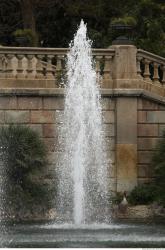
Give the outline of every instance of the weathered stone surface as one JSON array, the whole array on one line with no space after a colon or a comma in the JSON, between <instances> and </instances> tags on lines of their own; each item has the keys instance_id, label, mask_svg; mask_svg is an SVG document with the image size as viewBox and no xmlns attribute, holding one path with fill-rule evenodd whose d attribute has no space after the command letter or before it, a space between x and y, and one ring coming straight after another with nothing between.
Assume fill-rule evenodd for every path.
<instances>
[{"instance_id":1,"label":"weathered stone surface","mask_svg":"<svg viewBox=\"0 0 165 250\"><path fill-rule=\"evenodd\" d=\"M46 137L50 138L57 137L59 133L59 129L57 124L43 124L43 136Z\"/></svg>"},{"instance_id":2,"label":"weathered stone surface","mask_svg":"<svg viewBox=\"0 0 165 250\"><path fill-rule=\"evenodd\" d=\"M146 136L144 137L152 136L156 136L154 137L158 136L158 125L156 124L138 124L138 136Z\"/></svg>"},{"instance_id":3,"label":"weathered stone surface","mask_svg":"<svg viewBox=\"0 0 165 250\"><path fill-rule=\"evenodd\" d=\"M101 98L101 104L102 110L114 110L115 106L115 100L109 97L105 97Z\"/></svg>"},{"instance_id":4,"label":"weathered stone surface","mask_svg":"<svg viewBox=\"0 0 165 250\"><path fill-rule=\"evenodd\" d=\"M40 97L18 97L18 109L31 109L29 110L33 109L31 110L36 109L42 109L42 98Z\"/></svg>"},{"instance_id":5,"label":"weathered stone surface","mask_svg":"<svg viewBox=\"0 0 165 250\"><path fill-rule=\"evenodd\" d=\"M165 123L165 111L148 111L147 114L147 121L150 123Z\"/></svg>"},{"instance_id":6,"label":"weathered stone surface","mask_svg":"<svg viewBox=\"0 0 165 250\"><path fill-rule=\"evenodd\" d=\"M29 123L30 121L30 112L28 111L5 111L5 122L8 123Z\"/></svg>"},{"instance_id":7,"label":"weathered stone surface","mask_svg":"<svg viewBox=\"0 0 165 250\"><path fill-rule=\"evenodd\" d=\"M138 111L138 122L141 123L146 123L147 121L147 111Z\"/></svg>"},{"instance_id":8,"label":"weathered stone surface","mask_svg":"<svg viewBox=\"0 0 165 250\"><path fill-rule=\"evenodd\" d=\"M146 178L154 176L153 175L153 171L152 167L148 164L139 164L138 167L138 177L141 178Z\"/></svg>"},{"instance_id":9,"label":"weathered stone surface","mask_svg":"<svg viewBox=\"0 0 165 250\"><path fill-rule=\"evenodd\" d=\"M135 144L117 144L116 148L117 160L117 190L118 192L123 191L131 191L137 184L137 145Z\"/></svg>"},{"instance_id":10,"label":"weathered stone surface","mask_svg":"<svg viewBox=\"0 0 165 250\"><path fill-rule=\"evenodd\" d=\"M5 115L4 111L0 111L0 123L4 123L5 121Z\"/></svg>"},{"instance_id":11,"label":"weathered stone surface","mask_svg":"<svg viewBox=\"0 0 165 250\"><path fill-rule=\"evenodd\" d=\"M158 110L158 103L152 101L146 100L148 99L143 99L139 98L138 101L138 109L143 110Z\"/></svg>"},{"instance_id":12,"label":"weathered stone surface","mask_svg":"<svg viewBox=\"0 0 165 250\"><path fill-rule=\"evenodd\" d=\"M102 113L103 119L103 123L114 123L114 111L103 111Z\"/></svg>"},{"instance_id":13,"label":"weathered stone surface","mask_svg":"<svg viewBox=\"0 0 165 250\"><path fill-rule=\"evenodd\" d=\"M0 109L4 110L9 109L17 109L17 97L5 97L1 96L0 99Z\"/></svg>"},{"instance_id":14,"label":"weathered stone surface","mask_svg":"<svg viewBox=\"0 0 165 250\"><path fill-rule=\"evenodd\" d=\"M152 151L138 151L138 163L145 163L143 164L147 163L150 163L151 161L152 155Z\"/></svg>"},{"instance_id":15,"label":"weathered stone surface","mask_svg":"<svg viewBox=\"0 0 165 250\"><path fill-rule=\"evenodd\" d=\"M51 109L55 110L57 109L59 110L64 109L64 98L62 97L44 97L43 99L43 103L44 109L49 109L47 110Z\"/></svg>"},{"instance_id":16,"label":"weathered stone surface","mask_svg":"<svg viewBox=\"0 0 165 250\"><path fill-rule=\"evenodd\" d=\"M138 149L141 150L150 150L154 149L158 141L158 138L138 138Z\"/></svg>"},{"instance_id":17,"label":"weathered stone surface","mask_svg":"<svg viewBox=\"0 0 165 250\"><path fill-rule=\"evenodd\" d=\"M117 115L117 143L122 144L136 144L137 142L137 99L135 98L118 98L117 103L116 109Z\"/></svg>"},{"instance_id":18,"label":"weathered stone surface","mask_svg":"<svg viewBox=\"0 0 165 250\"><path fill-rule=\"evenodd\" d=\"M55 113L52 111L46 111L40 110L42 111L31 111L31 123L53 123L55 120Z\"/></svg>"}]
</instances>

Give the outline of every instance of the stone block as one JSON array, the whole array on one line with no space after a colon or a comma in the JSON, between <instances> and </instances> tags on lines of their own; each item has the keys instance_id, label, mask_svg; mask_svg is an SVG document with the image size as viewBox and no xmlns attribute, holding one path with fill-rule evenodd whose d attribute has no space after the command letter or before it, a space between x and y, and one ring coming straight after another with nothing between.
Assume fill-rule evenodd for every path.
<instances>
[{"instance_id":1,"label":"stone block","mask_svg":"<svg viewBox=\"0 0 165 250\"><path fill-rule=\"evenodd\" d=\"M8 123L29 123L30 121L30 112L28 111L5 111L5 122Z\"/></svg>"},{"instance_id":2,"label":"stone block","mask_svg":"<svg viewBox=\"0 0 165 250\"><path fill-rule=\"evenodd\" d=\"M43 111L31 111L31 123L54 123L55 119L55 113L52 111L45 111L41 110Z\"/></svg>"},{"instance_id":3,"label":"stone block","mask_svg":"<svg viewBox=\"0 0 165 250\"><path fill-rule=\"evenodd\" d=\"M153 176L153 172L152 167L148 164L139 164L138 167L138 178L149 178Z\"/></svg>"},{"instance_id":4,"label":"stone block","mask_svg":"<svg viewBox=\"0 0 165 250\"><path fill-rule=\"evenodd\" d=\"M64 108L64 99L63 97L59 97L56 96L52 97L44 97L43 99L43 103L44 109L49 109L54 110L58 109L56 110L63 110Z\"/></svg>"},{"instance_id":5,"label":"stone block","mask_svg":"<svg viewBox=\"0 0 165 250\"><path fill-rule=\"evenodd\" d=\"M110 98L106 97L102 97L101 100L101 104L102 110L114 110L115 108L115 100L109 97Z\"/></svg>"},{"instance_id":6,"label":"stone block","mask_svg":"<svg viewBox=\"0 0 165 250\"><path fill-rule=\"evenodd\" d=\"M5 115L4 111L0 111L0 123L4 123L5 121Z\"/></svg>"},{"instance_id":7,"label":"stone block","mask_svg":"<svg viewBox=\"0 0 165 250\"><path fill-rule=\"evenodd\" d=\"M17 97L9 97L5 96L7 97L1 96L0 99L0 109L6 109L4 110L9 109L17 109Z\"/></svg>"},{"instance_id":8,"label":"stone block","mask_svg":"<svg viewBox=\"0 0 165 250\"><path fill-rule=\"evenodd\" d=\"M158 125L156 124L138 124L138 136L142 136L149 137L147 136L157 137L158 135L158 131L159 133L158 129Z\"/></svg>"},{"instance_id":9,"label":"stone block","mask_svg":"<svg viewBox=\"0 0 165 250\"><path fill-rule=\"evenodd\" d=\"M103 119L103 123L114 123L114 111L103 111L102 114Z\"/></svg>"},{"instance_id":10,"label":"stone block","mask_svg":"<svg viewBox=\"0 0 165 250\"><path fill-rule=\"evenodd\" d=\"M39 110L37 109L42 109L42 98L40 97L18 97L18 109L31 109L29 110L33 109L32 110L34 109Z\"/></svg>"},{"instance_id":11,"label":"stone block","mask_svg":"<svg viewBox=\"0 0 165 250\"><path fill-rule=\"evenodd\" d=\"M159 139L157 138L138 138L138 149L141 150L153 150L155 147Z\"/></svg>"},{"instance_id":12,"label":"stone block","mask_svg":"<svg viewBox=\"0 0 165 250\"><path fill-rule=\"evenodd\" d=\"M57 137L59 132L59 129L57 124L43 124L43 136L46 137L50 138Z\"/></svg>"},{"instance_id":13,"label":"stone block","mask_svg":"<svg viewBox=\"0 0 165 250\"><path fill-rule=\"evenodd\" d=\"M115 125L113 124L103 124L103 128L104 134L106 137L110 137L115 136Z\"/></svg>"},{"instance_id":14,"label":"stone block","mask_svg":"<svg viewBox=\"0 0 165 250\"><path fill-rule=\"evenodd\" d=\"M153 152L151 151L138 151L138 163L141 164L149 164L151 161Z\"/></svg>"},{"instance_id":15,"label":"stone block","mask_svg":"<svg viewBox=\"0 0 165 250\"><path fill-rule=\"evenodd\" d=\"M116 147L117 173L117 191L120 192L127 191L131 191L137 184L137 145L135 144L117 144Z\"/></svg>"},{"instance_id":16,"label":"stone block","mask_svg":"<svg viewBox=\"0 0 165 250\"><path fill-rule=\"evenodd\" d=\"M147 122L150 123L165 123L165 111L161 110L163 111L148 111L147 114Z\"/></svg>"},{"instance_id":17,"label":"stone block","mask_svg":"<svg viewBox=\"0 0 165 250\"><path fill-rule=\"evenodd\" d=\"M138 123L146 123L147 121L147 111L138 111Z\"/></svg>"},{"instance_id":18,"label":"stone block","mask_svg":"<svg viewBox=\"0 0 165 250\"><path fill-rule=\"evenodd\" d=\"M117 113L117 120L116 129L117 143L122 144L137 144L137 98L127 97L117 98L117 103L116 107Z\"/></svg>"},{"instance_id":19,"label":"stone block","mask_svg":"<svg viewBox=\"0 0 165 250\"><path fill-rule=\"evenodd\" d=\"M145 99L140 99L139 97L138 102L138 109L143 110L158 110L158 103Z\"/></svg>"}]
</instances>

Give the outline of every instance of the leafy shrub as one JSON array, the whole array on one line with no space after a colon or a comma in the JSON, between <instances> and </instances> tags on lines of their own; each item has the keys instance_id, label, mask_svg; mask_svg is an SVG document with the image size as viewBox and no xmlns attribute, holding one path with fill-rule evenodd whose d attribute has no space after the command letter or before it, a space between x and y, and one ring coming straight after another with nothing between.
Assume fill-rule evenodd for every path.
<instances>
[{"instance_id":1,"label":"leafy shrub","mask_svg":"<svg viewBox=\"0 0 165 250\"><path fill-rule=\"evenodd\" d=\"M153 154L152 161L152 165L155 179L154 181L156 192L156 200L160 203L164 205L165 205L165 131L164 131L161 139L158 143L155 149L156 149Z\"/></svg>"},{"instance_id":2,"label":"leafy shrub","mask_svg":"<svg viewBox=\"0 0 165 250\"><path fill-rule=\"evenodd\" d=\"M46 204L47 207L50 203L51 198L50 195L54 192L49 192L50 188L48 184L44 184L44 170L47 163L47 151L45 145L37 133L28 127L11 125L8 127L2 127L0 130L0 152L1 172L5 181L5 203L8 207L9 204L17 209L17 207L21 206L30 207L33 205L39 205Z\"/></svg>"},{"instance_id":3,"label":"leafy shrub","mask_svg":"<svg viewBox=\"0 0 165 250\"><path fill-rule=\"evenodd\" d=\"M18 37L19 38L23 37L25 41L22 43L25 43L20 45L29 46L37 46L38 40L38 38L34 32L30 29L17 29L14 33L13 31L13 35L16 41Z\"/></svg>"},{"instance_id":4,"label":"leafy shrub","mask_svg":"<svg viewBox=\"0 0 165 250\"><path fill-rule=\"evenodd\" d=\"M151 204L155 199L155 194L156 196L155 189L154 185L150 184L142 184L144 185L137 186L133 189L128 197L128 202L133 205L144 205Z\"/></svg>"}]
</instances>

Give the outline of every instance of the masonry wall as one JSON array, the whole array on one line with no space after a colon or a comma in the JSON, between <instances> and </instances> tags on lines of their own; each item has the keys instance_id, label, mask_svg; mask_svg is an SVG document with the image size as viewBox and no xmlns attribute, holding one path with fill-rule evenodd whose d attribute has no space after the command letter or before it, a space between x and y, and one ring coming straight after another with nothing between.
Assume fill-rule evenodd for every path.
<instances>
[{"instance_id":1,"label":"masonry wall","mask_svg":"<svg viewBox=\"0 0 165 250\"><path fill-rule=\"evenodd\" d=\"M112 167L108 177L111 190L120 192L126 190L130 191L135 185L151 181L153 177L150 165L151 157L155 146L159 138L161 138L162 132L165 127L165 106L155 101L153 101L143 98L134 96L128 97L112 96L103 96L101 101L102 105L103 121L103 128L105 132L107 148L107 153L109 160L111 157ZM0 96L0 126L5 126L12 123L25 125L30 127L38 132L45 142L48 148L49 154L49 165L45 171L45 181L50 181L54 186L51 174L55 167L58 157L61 152L58 141L59 129L63 121L64 100L63 95L47 95L39 93L32 96L25 91L24 96L20 96L19 94L5 95Z\"/></svg>"},{"instance_id":2,"label":"masonry wall","mask_svg":"<svg viewBox=\"0 0 165 250\"><path fill-rule=\"evenodd\" d=\"M55 167L58 158L61 153L61 147L58 140L60 126L62 125L63 119L64 100L63 96L20 96L14 95L16 96L0 96L0 126L6 126L10 124L18 124L31 127L33 130L37 131L46 144L48 149L49 164L45 172L45 177L44 181L52 182L52 185L54 185L51 177ZM105 132L106 137L107 153L108 157L111 158L113 169L108 177L110 178L109 182L111 185L111 189L115 190L114 189L115 169L114 165L115 159L115 128L114 124L115 118L114 110L115 106L115 102L109 98L102 98L103 116L103 128Z\"/></svg>"},{"instance_id":3,"label":"masonry wall","mask_svg":"<svg viewBox=\"0 0 165 250\"><path fill-rule=\"evenodd\" d=\"M152 180L153 176L153 175L150 162L152 157L153 152L158 141L161 138L163 130L165 130L165 105L160 104L156 102L147 100L143 98L143 99L139 98L138 101L138 158L137 162L138 172L138 182L139 184L144 183L146 183Z\"/></svg>"}]
</instances>

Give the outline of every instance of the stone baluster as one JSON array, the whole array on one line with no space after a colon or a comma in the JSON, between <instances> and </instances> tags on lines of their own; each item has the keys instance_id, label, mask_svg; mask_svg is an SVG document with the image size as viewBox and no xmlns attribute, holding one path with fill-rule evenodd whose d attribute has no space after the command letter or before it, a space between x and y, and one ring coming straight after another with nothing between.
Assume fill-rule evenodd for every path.
<instances>
[{"instance_id":1,"label":"stone baluster","mask_svg":"<svg viewBox=\"0 0 165 250\"><path fill-rule=\"evenodd\" d=\"M6 56L7 60L6 69L6 78L14 78L14 71L12 63L12 59L14 58L14 54L7 54Z\"/></svg>"},{"instance_id":2,"label":"stone baluster","mask_svg":"<svg viewBox=\"0 0 165 250\"><path fill-rule=\"evenodd\" d=\"M103 79L107 81L108 80L112 80L112 76L111 72L112 74L111 70L112 56L111 55L107 55L106 57L105 55L104 62L103 77Z\"/></svg>"},{"instance_id":3,"label":"stone baluster","mask_svg":"<svg viewBox=\"0 0 165 250\"><path fill-rule=\"evenodd\" d=\"M24 69L23 68L23 64L22 59L23 61L24 55L22 54L18 54L17 56L16 54L18 61L17 74L17 78L25 78Z\"/></svg>"},{"instance_id":4,"label":"stone baluster","mask_svg":"<svg viewBox=\"0 0 165 250\"><path fill-rule=\"evenodd\" d=\"M100 75L101 69L101 64L102 56L96 56L95 59L96 64L95 65L96 74L99 75Z\"/></svg>"},{"instance_id":5,"label":"stone baluster","mask_svg":"<svg viewBox=\"0 0 165 250\"><path fill-rule=\"evenodd\" d=\"M156 84L160 84L159 79L159 75L158 70L159 64L155 62L153 64L154 71L153 76L153 82Z\"/></svg>"},{"instance_id":6,"label":"stone baluster","mask_svg":"<svg viewBox=\"0 0 165 250\"><path fill-rule=\"evenodd\" d=\"M53 69L52 64L52 59L55 57L52 55L47 55L47 61L46 74L46 78L49 79L54 79Z\"/></svg>"},{"instance_id":7,"label":"stone baluster","mask_svg":"<svg viewBox=\"0 0 165 250\"><path fill-rule=\"evenodd\" d=\"M163 73L162 82L163 86L165 87L165 64L164 66L163 64L161 68Z\"/></svg>"},{"instance_id":8,"label":"stone baluster","mask_svg":"<svg viewBox=\"0 0 165 250\"><path fill-rule=\"evenodd\" d=\"M143 78L141 74L142 73L141 68L141 63L142 57L138 56L137 57L137 74L139 79L142 79Z\"/></svg>"},{"instance_id":9,"label":"stone baluster","mask_svg":"<svg viewBox=\"0 0 165 250\"><path fill-rule=\"evenodd\" d=\"M151 76L149 67L150 61L148 59L144 59L144 61L143 61L145 66L144 71L144 75L143 73L144 79L145 80L149 82L151 82Z\"/></svg>"},{"instance_id":10,"label":"stone baluster","mask_svg":"<svg viewBox=\"0 0 165 250\"><path fill-rule=\"evenodd\" d=\"M43 69L42 58L45 56L43 55L36 55L37 60L36 69L36 78L39 79L43 79L44 78Z\"/></svg>"},{"instance_id":11,"label":"stone baluster","mask_svg":"<svg viewBox=\"0 0 165 250\"><path fill-rule=\"evenodd\" d=\"M34 78L34 74L33 61L34 55L26 55L27 59L27 78L29 79L33 79Z\"/></svg>"},{"instance_id":12,"label":"stone baluster","mask_svg":"<svg viewBox=\"0 0 165 250\"><path fill-rule=\"evenodd\" d=\"M64 58L63 55L57 55L56 71L56 73L55 77L58 85L59 84L60 84L61 79L62 67L62 62Z\"/></svg>"},{"instance_id":13,"label":"stone baluster","mask_svg":"<svg viewBox=\"0 0 165 250\"><path fill-rule=\"evenodd\" d=\"M4 60L5 58L4 54L0 54L0 78L4 78L5 77L5 73L4 69L5 67L4 62L5 64Z\"/></svg>"}]
</instances>

